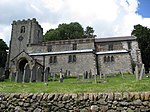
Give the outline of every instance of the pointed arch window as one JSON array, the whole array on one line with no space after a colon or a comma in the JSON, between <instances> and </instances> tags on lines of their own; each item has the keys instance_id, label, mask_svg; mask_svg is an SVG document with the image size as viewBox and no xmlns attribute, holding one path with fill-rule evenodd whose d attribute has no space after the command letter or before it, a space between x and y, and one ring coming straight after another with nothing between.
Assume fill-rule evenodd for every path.
<instances>
[{"instance_id":1,"label":"pointed arch window","mask_svg":"<svg viewBox=\"0 0 150 112\"><path fill-rule=\"evenodd\" d=\"M107 57L107 62L110 62L110 56Z\"/></svg>"},{"instance_id":2,"label":"pointed arch window","mask_svg":"<svg viewBox=\"0 0 150 112\"><path fill-rule=\"evenodd\" d=\"M113 56L111 56L111 62L114 62L115 61Z\"/></svg>"},{"instance_id":3,"label":"pointed arch window","mask_svg":"<svg viewBox=\"0 0 150 112\"><path fill-rule=\"evenodd\" d=\"M107 62L107 58L108 57L104 56L104 63Z\"/></svg>"},{"instance_id":4,"label":"pointed arch window","mask_svg":"<svg viewBox=\"0 0 150 112\"><path fill-rule=\"evenodd\" d=\"M21 26L20 33L25 33L25 26Z\"/></svg>"}]
</instances>

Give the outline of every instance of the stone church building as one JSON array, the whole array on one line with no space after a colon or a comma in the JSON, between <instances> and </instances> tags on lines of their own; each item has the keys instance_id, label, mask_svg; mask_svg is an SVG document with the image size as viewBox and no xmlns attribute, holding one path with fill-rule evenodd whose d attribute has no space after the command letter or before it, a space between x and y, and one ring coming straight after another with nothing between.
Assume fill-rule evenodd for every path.
<instances>
[{"instance_id":1,"label":"stone church building","mask_svg":"<svg viewBox=\"0 0 150 112\"><path fill-rule=\"evenodd\" d=\"M28 20L17 21L13 21L12 26L11 39L10 43L9 58L9 65L11 76L15 75L15 80L19 82L24 81L26 82L31 81L40 81L44 80L46 81L48 77L45 74L49 73L54 74L60 72L60 69L64 73L71 75L77 76L78 75L82 75L86 72L93 74L93 75L98 74L106 74L121 73L119 72L126 73L128 72L133 73L134 71L134 64L138 63L142 63L141 60L141 56L137 41L136 42L136 37L132 36L117 37L99 38L90 38L61 40L44 42L42 41L43 35L43 29L35 19L31 19L33 20L28 19Z\"/></svg>"}]
</instances>

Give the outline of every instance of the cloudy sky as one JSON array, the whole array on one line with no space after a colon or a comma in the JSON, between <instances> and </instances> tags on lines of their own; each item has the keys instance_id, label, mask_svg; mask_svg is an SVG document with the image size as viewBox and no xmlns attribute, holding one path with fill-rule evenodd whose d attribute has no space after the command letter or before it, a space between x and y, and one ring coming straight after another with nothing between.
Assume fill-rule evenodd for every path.
<instances>
[{"instance_id":1,"label":"cloudy sky","mask_svg":"<svg viewBox=\"0 0 150 112\"><path fill-rule=\"evenodd\" d=\"M87 26L92 26L94 29L97 36L97 38L103 37L118 36L122 36L131 35L131 31L133 30L133 26L137 24L140 24L144 26L150 27L150 13L147 12L150 10L150 0L0 0L0 38L1 38L8 44L9 44L11 32L11 24L13 20L17 20L28 19L36 18L44 29L44 34L48 29L52 28L56 28L59 24L63 23L78 22L85 28Z\"/></svg>"}]
</instances>

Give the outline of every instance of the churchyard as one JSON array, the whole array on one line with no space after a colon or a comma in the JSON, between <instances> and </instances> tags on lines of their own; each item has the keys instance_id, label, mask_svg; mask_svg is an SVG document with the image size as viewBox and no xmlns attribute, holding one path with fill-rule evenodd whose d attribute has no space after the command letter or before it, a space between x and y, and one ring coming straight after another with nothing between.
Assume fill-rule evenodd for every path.
<instances>
[{"instance_id":1,"label":"churchyard","mask_svg":"<svg viewBox=\"0 0 150 112\"><path fill-rule=\"evenodd\" d=\"M31 82L27 83L23 82L24 83L11 82L10 80L6 80L2 82L0 82L0 92L6 92L25 93L83 93L104 92L142 92L149 91L150 89L150 75L144 75L142 80L136 80L136 76L132 74L115 74L112 76L94 76L82 76L72 77L70 76L63 78L63 81L61 81L59 76L49 77L49 81L47 82Z\"/></svg>"}]
</instances>

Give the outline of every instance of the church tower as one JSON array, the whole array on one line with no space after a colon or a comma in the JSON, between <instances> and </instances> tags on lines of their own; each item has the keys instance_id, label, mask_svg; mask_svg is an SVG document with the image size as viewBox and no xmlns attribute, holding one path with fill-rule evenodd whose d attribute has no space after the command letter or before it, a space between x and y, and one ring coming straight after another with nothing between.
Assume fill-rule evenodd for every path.
<instances>
[{"instance_id":1,"label":"church tower","mask_svg":"<svg viewBox=\"0 0 150 112\"><path fill-rule=\"evenodd\" d=\"M9 59L10 61L20 53L23 51L27 52L27 47L34 44L40 44L42 43L43 31L43 30L34 17L32 20L28 19L29 20L25 20L19 21L21 20L15 21L13 21L12 26L11 39L10 44Z\"/></svg>"}]
</instances>

